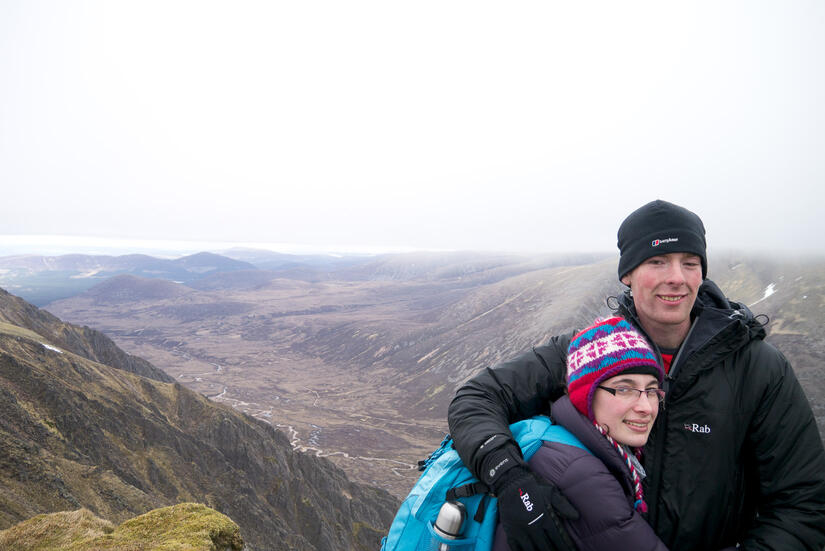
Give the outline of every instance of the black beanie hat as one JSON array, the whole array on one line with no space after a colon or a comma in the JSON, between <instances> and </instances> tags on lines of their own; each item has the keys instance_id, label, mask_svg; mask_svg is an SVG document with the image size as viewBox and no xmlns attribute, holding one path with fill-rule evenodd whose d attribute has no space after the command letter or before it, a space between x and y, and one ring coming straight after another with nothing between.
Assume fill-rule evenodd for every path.
<instances>
[{"instance_id":1,"label":"black beanie hat","mask_svg":"<svg viewBox=\"0 0 825 551\"><path fill-rule=\"evenodd\" d=\"M629 215L623 222L618 231L618 247L620 251L618 274L620 279L647 259L659 255L679 252L696 254L701 258L702 278L706 278L707 270L705 230L701 219L694 213L680 206L661 200L656 200L641 207Z\"/></svg>"}]
</instances>

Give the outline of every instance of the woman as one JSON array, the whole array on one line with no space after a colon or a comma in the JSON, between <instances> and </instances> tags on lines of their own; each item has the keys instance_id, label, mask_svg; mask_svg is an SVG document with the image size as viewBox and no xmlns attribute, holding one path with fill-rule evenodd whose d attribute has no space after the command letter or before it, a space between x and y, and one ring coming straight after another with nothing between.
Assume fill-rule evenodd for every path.
<instances>
[{"instance_id":1,"label":"woman","mask_svg":"<svg viewBox=\"0 0 825 551\"><path fill-rule=\"evenodd\" d=\"M584 448L546 441L529 461L531 470L555 484L579 512L579 519L566 521L567 532L579 551L630 549L634 551L668 551L641 515L647 511L642 488L645 473L638 460L642 446L646 443L664 395L661 387L663 372L654 352L643 336L622 318L615 317L597 322L573 337L568 350L567 395L552 404L553 421L565 428L583 444ZM500 524L495 535L493 551L510 551L505 533Z\"/></svg>"}]
</instances>

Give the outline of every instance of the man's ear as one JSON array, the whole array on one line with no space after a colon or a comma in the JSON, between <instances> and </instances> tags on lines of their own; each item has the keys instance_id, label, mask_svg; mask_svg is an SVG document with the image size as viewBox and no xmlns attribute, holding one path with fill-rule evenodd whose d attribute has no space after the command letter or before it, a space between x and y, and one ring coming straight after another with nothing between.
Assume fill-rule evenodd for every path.
<instances>
[{"instance_id":1,"label":"man's ear","mask_svg":"<svg viewBox=\"0 0 825 551\"><path fill-rule=\"evenodd\" d=\"M620 281L625 285L629 287L631 287L631 281L628 273L626 275L622 277Z\"/></svg>"}]
</instances>

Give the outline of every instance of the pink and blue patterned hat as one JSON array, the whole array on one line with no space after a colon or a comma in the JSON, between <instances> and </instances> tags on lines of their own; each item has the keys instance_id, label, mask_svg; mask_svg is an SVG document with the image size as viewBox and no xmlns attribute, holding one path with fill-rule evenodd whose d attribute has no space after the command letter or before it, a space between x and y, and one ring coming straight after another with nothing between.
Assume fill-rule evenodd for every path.
<instances>
[{"instance_id":1,"label":"pink and blue patterned hat","mask_svg":"<svg viewBox=\"0 0 825 551\"><path fill-rule=\"evenodd\" d=\"M620 317L613 317L602 320L597 320L594 324L575 335L568 348L567 372L568 392L571 401L577 409L591 420L595 420L592 408L593 395L596 387L606 380L622 373L647 374L655 376L661 384L665 375L654 351L646 339L624 319Z\"/></svg>"}]
</instances>

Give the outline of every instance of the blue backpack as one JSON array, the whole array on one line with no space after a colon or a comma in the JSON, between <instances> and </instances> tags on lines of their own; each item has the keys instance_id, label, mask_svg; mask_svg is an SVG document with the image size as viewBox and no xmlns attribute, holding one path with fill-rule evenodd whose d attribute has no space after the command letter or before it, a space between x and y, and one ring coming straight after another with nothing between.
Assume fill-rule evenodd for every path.
<instances>
[{"instance_id":1,"label":"blue backpack","mask_svg":"<svg viewBox=\"0 0 825 551\"><path fill-rule=\"evenodd\" d=\"M482 551L491 549L497 520L497 499L491 496L486 485L479 481L462 462L452 444L452 440L447 436L438 449L434 451L421 467L424 471L400 507L390 527L389 533L382 541L381 551L426 551L441 543L448 544L450 551ZM586 449L580 441L563 427L554 424L546 416L539 416L510 425L511 432L521 449L525 460L529 460L541 445L542 441L558 442ZM446 500L457 500L464 504L468 516L460 539L446 540L435 533L433 526L441 507Z\"/></svg>"}]
</instances>

